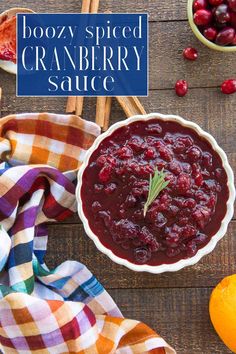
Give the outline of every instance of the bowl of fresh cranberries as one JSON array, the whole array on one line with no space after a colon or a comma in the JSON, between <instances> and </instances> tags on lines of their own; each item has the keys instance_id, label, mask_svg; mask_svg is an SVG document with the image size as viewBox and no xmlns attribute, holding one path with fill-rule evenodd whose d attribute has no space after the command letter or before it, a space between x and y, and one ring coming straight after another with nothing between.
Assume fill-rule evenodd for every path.
<instances>
[{"instance_id":1,"label":"bowl of fresh cranberries","mask_svg":"<svg viewBox=\"0 0 236 354\"><path fill-rule=\"evenodd\" d=\"M204 44L210 48L218 51L231 52L236 51L236 0L188 0L188 17L191 28L198 39Z\"/></svg>"},{"instance_id":2,"label":"bowl of fresh cranberries","mask_svg":"<svg viewBox=\"0 0 236 354\"><path fill-rule=\"evenodd\" d=\"M154 113L147 115L135 116L115 124L98 137L85 156L85 160L78 174L78 182L76 194L78 205L78 212L87 234L94 242L97 248L117 263L136 271L145 271L153 273L161 273L167 271L176 271L186 266L195 264L205 255L211 252L219 241L225 234L229 223L233 215L233 208L235 196L233 173L225 154L211 135L205 132L196 124L177 116Z\"/></svg>"}]
</instances>

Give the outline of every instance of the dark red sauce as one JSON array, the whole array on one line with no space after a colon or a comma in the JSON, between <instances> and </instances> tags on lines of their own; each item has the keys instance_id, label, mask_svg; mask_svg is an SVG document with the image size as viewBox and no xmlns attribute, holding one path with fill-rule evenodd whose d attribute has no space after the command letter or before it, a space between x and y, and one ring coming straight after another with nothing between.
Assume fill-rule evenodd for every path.
<instances>
[{"instance_id":1,"label":"dark red sauce","mask_svg":"<svg viewBox=\"0 0 236 354\"><path fill-rule=\"evenodd\" d=\"M226 213L226 205L229 195L226 173L222 166L221 158L212 148L208 141L202 138L192 130L174 122L165 122L159 119L154 119L147 121L140 121L118 129L110 136L105 138L90 158L89 163L84 172L81 194L83 209L92 230L98 237L102 244L118 256L136 264L143 264L158 265L168 263L174 263L178 260L193 257L200 248L204 247L218 230ZM153 174L155 168L164 169L169 185L159 195L148 210L145 218L143 214L143 208L147 199L150 174Z\"/></svg>"}]
</instances>

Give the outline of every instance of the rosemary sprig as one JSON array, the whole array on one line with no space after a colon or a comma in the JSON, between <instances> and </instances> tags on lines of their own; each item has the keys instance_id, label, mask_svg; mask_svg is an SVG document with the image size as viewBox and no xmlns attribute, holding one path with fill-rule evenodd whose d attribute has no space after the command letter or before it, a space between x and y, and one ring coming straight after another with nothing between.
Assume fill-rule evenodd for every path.
<instances>
[{"instance_id":1,"label":"rosemary sprig","mask_svg":"<svg viewBox=\"0 0 236 354\"><path fill-rule=\"evenodd\" d=\"M144 218L146 215L147 211L149 207L155 200L162 190L166 188L169 183L169 181L165 181L165 176L167 175L163 172L163 168L161 171L158 171L158 169L156 169L153 176L150 173L149 191L147 200L144 206Z\"/></svg>"}]
</instances>

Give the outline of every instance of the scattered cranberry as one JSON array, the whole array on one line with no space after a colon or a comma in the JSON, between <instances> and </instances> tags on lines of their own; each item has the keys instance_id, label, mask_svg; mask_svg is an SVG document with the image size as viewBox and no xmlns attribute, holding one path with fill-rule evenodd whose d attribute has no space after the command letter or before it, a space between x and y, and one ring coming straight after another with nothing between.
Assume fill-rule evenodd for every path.
<instances>
[{"instance_id":1,"label":"scattered cranberry","mask_svg":"<svg viewBox=\"0 0 236 354\"><path fill-rule=\"evenodd\" d=\"M195 12L198 10L207 8L207 0L194 0L193 7Z\"/></svg>"},{"instance_id":2,"label":"scattered cranberry","mask_svg":"<svg viewBox=\"0 0 236 354\"><path fill-rule=\"evenodd\" d=\"M218 23L223 24L228 23L226 22L230 21L230 16L229 9L228 5L224 4L222 4L217 7L215 11L215 17Z\"/></svg>"},{"instance_id":3,"label":"scattered cranberry","mask_svg":"<svg viewBox=\"0 0 236 354\"><path fill-rule=\"evenodd\" d=\"M218 33L218 34L216 38L216 43L220 45L225 46L231 44L232 44L233 41L235 36L235 30L233 28L227 27L223 29Z\"/></svg>"},{"instance_id":4,"label":"scattered cranberry","mask_svg":"<svg viewBox=\"0 0 236 354\"><path fill-rule=\"evenodd\" d=\"M185 49L184 48L183 55L185 59L193 61L197 59L198 57L198 53L196 49L194 48L189 47Z\"/></svg>"},{"instance_id":5,"label":"scattered cranberry","mask_svg":"<svg viewBox=\"0 0 236 354\"><path fill-rule=\"evenodd\" d=\"M236 79L230 79L225 81L224 81L222 85L221 86L221 91L225 94L231 94L236 93Z\"/></svg>"},{"instance_id":6,"label":"scattered cranberry","mask_svg":"<svg viewBox=\"0 0 236 354\"><path fill-rule=\"evenodd\" d=\"M211 41L214 41L216 38L218 31L217 32L216 28L212 27L209 27L205 29L203 33L205 37L206 38Z\"/></svg>"},{"instance_id":7,"label":"scattered cranberry","mask_svg":"<svg viewBox=\"0 0 236 354\"><path fill-rule=\"evenodd\" d=\"M176 94L180 97L182 97L186 95L188 90L188 86L187 81L183 80L178 80L176 83L175 88Z\"/></svg>"},{"instance_id":8,"label":"scattered cranberry","mask_svg":"<svg viewBox=\"0 0 236 354\"><path fill-rule=\"evenodd\" d=\"M212 15L211 11L205 9L201 9L197 11L196 11L194 15L194 21L197 26L205 26L209 25L212 19Z\"/></svg>"},{"instance_id":9,"label":"scattered cranberry","mask_svg":"<svg viewBox=\"0 0 236 354\"><path fill-rule=\"evenodd\" d=\"M236 12L236 0L228 0L229 7L231 10Z\"/></svg>"}]
</instances>

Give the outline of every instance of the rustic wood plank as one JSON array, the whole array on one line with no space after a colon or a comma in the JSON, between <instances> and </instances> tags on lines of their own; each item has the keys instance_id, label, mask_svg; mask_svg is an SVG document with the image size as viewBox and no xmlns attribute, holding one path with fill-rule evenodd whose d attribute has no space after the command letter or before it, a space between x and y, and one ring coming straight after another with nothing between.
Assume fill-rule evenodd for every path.
<instances>
[{"instance_id":1,"label":"rustic wood plank","mask_svg":"<svg viewBox=\"0 0 236 354\"><path fill-rule=\"evenodd\" d=\"M110 11L114 13L128 13L132 12L136 13L143 12L148 12L150 16L150 21L160 21L181 20L186 19L186 0L178 0L178 3L174 0L168 0L164 1L160 0L134 0L124 1L102 0L100 3L99 12ZM67 13L76 12L80 12L81 8L81 1L69 0L66 1L62 0L57 0L56 2L53 0L49 0L45 3L44 1L36 2L33 0L27 0L24 5L36 12L62 12ZM3 11L8 8L17 6L22 7L22 0L2 0L0 4L0 11Z\"/></svg>"},{"instance_id":2,"label":"rustic wood plank","mask_svg":"<svg viewBox=\"0 0 236 354\"><path fill-rule=\"evenodd\" d=\"M49 226L49 237L48 252L46 257L47 263L51 269L53 267L68 259L72 259L80 261L86 265L98 278L107 288L149 288L188 287L208 287L215 286L225 275L236 273L236 240L234 236L236 232L236 223L234 220L230 226L227 234L218 244L215 250L209 255L204 257L197 265L187 268L175 273L167 273L159 275L154 275L146 273L136 273L114 263L107 257L97 250L94 244L85 234L81 225L70 224L52 225Z\"/></svg>"},{"instance_id":3,"label":"rustic wood plank","mask_svg":"<svg viewBox=\"0 0 236 354\"><path fill-rule=\"evenodd\" d=\"M211 325L208 313L208 303L211 290L204 288L196 288L194 289L153 289L127 290L121 289L115 290L111 290L110 293L121 308L125 317L138 319L146 323L164 337L176 350L180 354L187 354L191 353L198 354L226 354L231 353L220 340Z\"/></svg>"}]
</instances>

